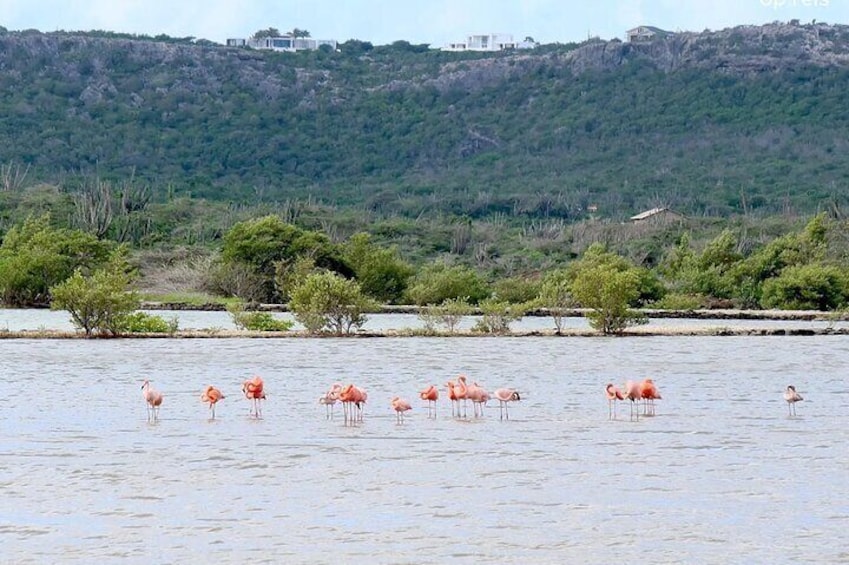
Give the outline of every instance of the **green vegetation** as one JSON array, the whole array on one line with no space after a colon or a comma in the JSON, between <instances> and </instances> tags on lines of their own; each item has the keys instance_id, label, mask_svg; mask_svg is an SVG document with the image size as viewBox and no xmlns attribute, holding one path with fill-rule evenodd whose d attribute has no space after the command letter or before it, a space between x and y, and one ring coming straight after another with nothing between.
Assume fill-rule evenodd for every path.
<instances>
[{"instance_id":1,"label":"green vegetation","mask_svg":"<svg viewBox=\"0 0 849 565\"><path fill-rule=\"evenodd\" d=\"M574 278L571 284L572 293L581 306L592 310L587 315L591 326L605 334L613 334L620 333L630 325L648 322L645 315L629 307L637 302L641 293L641 274L639 269L629 264L616 254L606 251L599 245L595 245L590 248L582 259L574 263L571 268Z\"/></svg>"},{"instance_id":2,"label":"green vegetation","mask_svg":"<svg viewBox=\"0 0 849 565\"><path fill-rule=\"evenodd\" d=\"M455 333L457 327L461 322L464 317L471 315L474 311L474 307L469 304L468 297L462 297L445 299L440 305L429 305L421 307L418 317L424 323L426 333L432 334L436 332L436 326L440 324L444 325L448 333Z\"/></svg>"},{"instance_id":3,"label":"green vegetation","mask_svg":"<svg viewBox=\"0 0 849 565\"><path fill-rule=\"evenodd\" d=\"M6 234L0 247L0 294L3 304L14 307L43 306L50 303L50 287L64 281L75 271L88 274L105 263L111 250L116 246L110 242L100 241L92 235L76 230L56 228L52 226L48 214L36 218L30 217L20 225L12 227Z\"/></svg>"},{"instance_id":4,"label":"green vegetation","mask_svg":"<svg viewBox=\"0 0 849 565\"><path fill-rule=\"evenodd\" d=\"M593 309L592 321L601 331L614 333L640 321L635 307L846 308L849 301L848 155L840 149L849 135L847 67L824 53L849 49L846 26L769 26L769 43L757 29L697 34L681 45L662 42L640 47L608 42L600 59L599 44L551 45L520 53L446 53L400 40L385 47L350 39L336 52L273 53L216 46L190 38L146 37L106 32L42 34L34 31L0 33L0 298L5 306L57 305L52 289L80 296L83 283L104 286L110 253L124 243L149 292L157 296L211 296L220 301L296 303L309 330L346 333L359 326L374 302L429 305L422 316L429 328L442 324L452 333L471 304L486 310L481 328L494 333L531 300L551 313L559 333L564 312L577 305ZM679 222L626 222L632 214L658 205L685 214ZM117 318L104 325L83 311L84 324L94 333L121 331ZM795 55L801 47L814 58L804 61ZM261 327L272 322L258 315L251 323ZM772 62L769 71L760 71L765 56ZM154 277L169 271L182 277Z\"/></svg>"},{"instance_id":5,"label":"green vegetation","mask_svg":"<svg viewBox=\"0 0 849 565\"><path fill-rule=\"evenodd\" d=\"M311 274L300 284L293 289L289 305L297 320L311 333L318 333L328 331L337 335L349 334L355 329L360 329L367 320L366 313L377 310L377 303L363 294L359 284L332 272L323 271Z\"/></svg>"},{"instance_id":6,"label":"green vegetation","mask_svg":"<svg viewBox=\"0 0 849 565\"><path fill-rule=\"evenodd\" d=\"M848 158L840 148L849 131L847 69L831 59L801 61L793 48L806 46L806 53L841 52L849 37L843 27L800 26L766 45L756 29L742 42L728 34L695 35L674 67L668 67L674 46L661 43L651 48L609 42L602 60L598 43L550 45L526 52L448 53L403 41L376 47L357 39L340 44L340 52L277 53L212 46L178 38L147 38L123 34L10 32L0 35L0 163L28 168L30 181L60 184L65 197L104 182L119 194L128 183L148 191L149 200L112 201L111 238L130 220L137 239L219 237L224 224L218 217L205 226L183 221L158 222L160 215L185 213L185 201L223 202L222 218L247 203L321 202L359 214L412 219L495 218L575 221L589 217L589 205L596 206L596 217L618 220L662 202L690 215L813 213L820 206L846 205L845 172ZM766 54L771 62L769 70L755 70Z\"/></svg>"},{"instance_id":7,"label":"green vegetation","mask_svg":"<svg viewBox=\"0 0 849 565\"><path fill-rule=\"evenodd\" d=\"M481 300L490 296L491 292L482 277L472 269L461 265L450 266L443 262L437 262L425 266L415 275L407 292L412 302L419 305L443 303L447 300L462 298L472 304L476 304Z\"/></svg>"},{"instance_id":8,"label":"green vegetation","mask_svg":"<svg viewBox=\"0 0 849 565\"><path fill-rule=\"evenodd\" d=\"M128 314L122 317L118 329L118 333L163 333L171 335L175 334L179 328L178 320L176 316L168 320L160 316L137 311Z\"/></svg>"},{"instance_id":9,"label":"green vegetation","mask_svg":"<svg viewBox=\"0 0 849 565\"><path fill-rule=\"evenodd\" d=\"M276 318L272 313L263 311L246 311L243 303L236 303L228 305L227 310L230 314L235 325L240 329L252 331L269 331L282 332L291 330L294 324L290 321Z\"/></svg>"},{"instance_id":10,"label":"green vegetation","mask_svg":"<svg viewBox=\"0 0 849 565\"><path fill-rule=\"evenodd\" d=\"M377 300L386 303L397 303L402 300L410 278L414 273L412 266L402 260L399 256L396 248L385 249L374 243L372 237L365 233L359 233L351 237L344 245L343 251L346 262L351 266L354 275L365 293Z\"/></svg>"},{"instance_id":11,"label":"green vegetation","mask_svg":"<svg viewBox=\"0 0 849 565\"><path fill-rule=\"evenodd\" d=\"M523 318L528 309L528 305L524 304L512 304L506 301L502 301L492 298L481 300L479 306L482 315L473 328L475 332L500 335L509 333L510 329L510 324Z\"/></svg>"},{"instance_id":12,"label":"green vegetation","mask_svg":"<svg viewBox=\"0 0 849 565\"><path fill-rule=\"evenodd\" d=\"M84 276L81 269L77 268L70 277L52 287L50 291L53 298L51 305L51 309L68 311L75 326L84 331L87 337L97 334L108 335L118 335L127 328L127 317L139 308L140 302L137 293L129 289L133 278L125 258L122 248L113 253L108 263L89 276Z\"/></svg>"},{"instance_id":13,"label":"green vegetation","mask_svg":"<svg viewBox=\"0 0 849 565\"><path fill-rule=\"evenodd\" d=\"M570 275L565 269L559 269L548 272L542 282L536 303L539 307L544 308L549 312L553 319L557 335L561 334L563 325L563 320L568 310L576 308L576 303L572 295L570 283Z\"/></svg>"}]
</instances>

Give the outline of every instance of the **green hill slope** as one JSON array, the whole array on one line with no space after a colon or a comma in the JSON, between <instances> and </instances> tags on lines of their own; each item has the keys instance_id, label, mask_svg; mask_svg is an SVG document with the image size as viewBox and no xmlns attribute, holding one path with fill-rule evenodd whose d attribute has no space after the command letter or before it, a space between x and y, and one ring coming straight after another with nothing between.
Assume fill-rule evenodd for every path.
<instances>
[{"instance_id":1,"label":"green hill slope","mask_svg":"<svg viewBox=\"0 0 849 565\"><path fill-rule=\"evenodd\" d=\"M215 200L256 201L314 196L340 206L355 206L412 216L433 211L483 217L494 214L583 218L588 204L598 205L600 215L617 218L660 204L692 214L722 215L742 210L770 213L790 207L804 213L845 196L849 177L849 26L776 24L676 36L644 45L599 41L502 54L463 54L429 51L404 43L367 50L358 41L342 45L341 52L278 54L187 42L132 39L100 34L9 32L0 34L0 162L29 164L34 177L71 183L80 175L146 179L160 196L168 187Z\"/></svg>"}]
</instances>

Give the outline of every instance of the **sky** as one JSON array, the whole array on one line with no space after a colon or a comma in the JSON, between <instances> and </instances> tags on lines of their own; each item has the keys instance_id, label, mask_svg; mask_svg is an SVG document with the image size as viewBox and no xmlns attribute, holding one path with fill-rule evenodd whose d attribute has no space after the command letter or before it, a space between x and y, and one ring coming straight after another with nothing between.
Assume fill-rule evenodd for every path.
<instances>
[{"instance_id":1,"label":"sky","mask_svg":"<svg viewBox=\"0 0 849 565\"><path fill-rule=\"evenodd\" d=\"M598 36L604 39L624 38L625 31L638 25L651 25L672 31L716 30L743 24L757 24L795 19L805 22L849 23L849 0L0 0L0 25L10 30L37 29L41 31L102 30L149 35L190 36L222 43L228 38L248 37L258 30L272 27L285 31L297 28L309 31L313 38L343 40L356 39L379 45L405 40L415 44L426 43L436 47L464 39L469 34L508 33L521 40L529 36L541 43L565 43Z\"/></svg>"}]
</instances>

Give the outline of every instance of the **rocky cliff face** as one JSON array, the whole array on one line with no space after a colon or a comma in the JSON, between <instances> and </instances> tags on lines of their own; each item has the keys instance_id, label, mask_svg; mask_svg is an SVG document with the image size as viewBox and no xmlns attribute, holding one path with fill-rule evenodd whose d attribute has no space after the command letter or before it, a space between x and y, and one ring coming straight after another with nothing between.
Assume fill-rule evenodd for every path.
<instances>
[{"instance_id":1,"label":"rocky cliff face","mask_svg":"<svg viewBox=\"0 0 849 565\"><path fill-rule=\"evenodd\" d=\"M571 50L557 50L545 53L521 52L502 57L443 64L438 76L421 79L420 84L436 87L441 93L456 88L474 90L517 79L526 74L546 68L578 75L588 71L613 70L629 63L640 62L665 72L691 68L714 70L742 75L797 68L803 65L849 67L849 26L820 23L803 25L777 22L762 26L741 26L717 31L685 32L648 42L628 43L620 41L591 40ZM390 88L401 88L416 81L396 81Z\"/></svg>"}]
</instances>

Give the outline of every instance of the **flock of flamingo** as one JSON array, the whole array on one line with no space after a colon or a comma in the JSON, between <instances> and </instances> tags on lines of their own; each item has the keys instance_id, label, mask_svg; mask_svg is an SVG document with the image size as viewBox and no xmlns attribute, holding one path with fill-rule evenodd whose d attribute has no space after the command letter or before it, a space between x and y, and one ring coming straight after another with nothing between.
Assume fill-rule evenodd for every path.
<instances>
[{"instance_id":1,"label":"flock of flamingo","mask_svg":"<svg viewBox=\"0 0 849 565\"><path fill-rule=\"evenodd\" d=\"M467 418L467 401L472 402L474 418L483 417L484 406L493 398L499 402L500 419L509 419L508 403L521 400L519 392L511 388L498 388L491 394L475 382L468 384L465 376L461 375L455 380L450 380L445 384L452 407L452 417ZM616 406L617 401L630 400L630 420L639 419L641 405L644 416L655 416L655 400L663 399L652 379L648 378L640 382L628 380L622 389L609 382L605 388L605 395L608 401L608 419L617 419ZM324 394L319 397L318 402L326 407L326 419L333 419L335 404L342 403L345 425L363 421L364 406L368 398L367 391L353 384L334 383ZM259 375L243 382L242 393L251 403L250 415L262 419L261 401L266 398L263 379ZM144 380L141 389L146 404L148 421L158 421L160 407L163 401L163 393L153 388L149 380ZM436 404L440 394L436 385L431 385L419 392L420 399L427 402L428 418L436 418ZM217 388L209 384L201 395L201 401L208 404L212 419L215 419L215 405L226 396ZM395 395L389 404L396 414L396 419L399 424L404 422L406 412L412 409L411 402ZM795 404L804 399L792 385L787 385L783 396L788 405L788 415L796 416Z\"/></svg>"},{"instance_id":2,"label":"flock of flamingo","mask_svg":"<svg viewBox=\"0 0 849 565\"><path fill-rule=\"evenodd\" d=\"M653 381L647 378L640 382L628 380L624 386L624 391L611 383L607 384L605 388L605 394L608 401L609 410L608 419L616 419L616 401L630 400L630 419L639 419L640 403L642 401L643 415L655 416L655 400L663 399ZM796 416L796 403L804 399L797 391L794 385L788 385L783 394L783 398L788 403L788 416Z\"/></svg>"},{"instance_id":3,"label":"flock of flamingo","mask_svg":"<svg viewBox=\"0 0 849 565\"><path fill-rule=\"evenodd\" d=\"M467 417L467 400L473 404L474 417L483 417L483 409L487 402L494 397L500 403L500 419L509 419L508 403L520 400L520 395L516 390L509 388L500 388L491 393L476 383L467 384L467 378L461 374L456 380L451 380L446 383L448 397L452 405L452 417ZM335 403L342 402L345 423L362 421L363 406L367 399L367 392L352 384L344 386L340 383L334 383L317 401L326 406L326 419L332 419ZM421 400L427 401L427 418L436 418L436 404L439 397L439 391L436 385L430 385L418 393ZM404 423L405 413L412 409L411 403L406 399L396 396L391 399L390 406L395 411L397 423Z\"/></svg>"},{"instance_id":4,"label":"flock of flamingo","mask_svg":"<svg viewBox=\"0 0 849 565\"><path fill-rule=\"evenodd\" d=\"M520 400L520 395L516 390L509 388L498 388L492 395L477 383L467 384L467 378L461 374L457 379L446 382L448 396L452 403L452 416L466 418L466 401L472 401L475 417L483 417L483 407L492 398L500 402L500 419L509 419L508 403ZM337 403L342 403L345 423L352 424L363 421L363 408L369 396L365 390L353 384L334 383L319 399L320 404L325 405L327 418L332 419L334 415L334 408ZM257 375L242 384L242 393L251 403L250 413L252 417L262 418L262 402L266 397L263 379ZM163 400L163 394L152 386L149 380L145 380L140 388L146 404L148 421L157 421L159 417L159 410ZM201 401L208 404L212 419L215 419L215 405L226 396L215 386L208 385L201 395ZM436 418L436 403L439 397L439 391L434 384L419 392L420 399L427 401L428 418ZM405 413L412 409L411 403L406 399L396 396L391 399L390 406L395 411L397 423L404 423Z\"/></svg>"}]
</instances>

